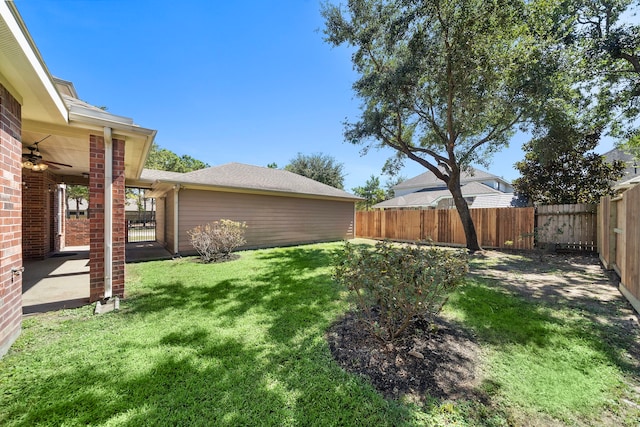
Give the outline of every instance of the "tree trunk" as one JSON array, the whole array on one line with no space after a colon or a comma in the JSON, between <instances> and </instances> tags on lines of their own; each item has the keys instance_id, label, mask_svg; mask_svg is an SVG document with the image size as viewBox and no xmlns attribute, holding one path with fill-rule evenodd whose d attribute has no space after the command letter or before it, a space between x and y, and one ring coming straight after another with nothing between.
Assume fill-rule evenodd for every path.
<instances>
[{"instance_id":1,"label":"tree trunk","mask_svg":"<svg viewBox=\"0 0 640 427\"><path fill-rule=\"evenodd\" d=\"M448 186L448 187L453 197L456 208L462 223L466 239L466 248L472 253L481 249L478 242L475 226L471 217L468 205L462 194L460 183L459 173L454 177L452 172Z\"/></svg>"}]
</instances>

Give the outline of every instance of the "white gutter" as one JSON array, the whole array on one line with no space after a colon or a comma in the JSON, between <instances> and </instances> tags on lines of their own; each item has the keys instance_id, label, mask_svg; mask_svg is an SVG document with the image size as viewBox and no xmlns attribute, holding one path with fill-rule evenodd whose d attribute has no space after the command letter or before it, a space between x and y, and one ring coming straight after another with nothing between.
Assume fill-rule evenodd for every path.
<instances>
[{"instance_id":1,"label":"white gutter","mask_svg":"<svg viewBox=\"0 0 640 427\"><path fill-rule=\"evenodd\" d=\"M104 177L105 181L104 188L104 299L111 298L112 294L113 250L113 234L112 230L113 226L113 151L112 130L109 126L104 128L105 164L105 170Z\"/></svg>"},{"instance_id":2,"label":"white gutter","mask_svg":"<svg viewBox=\"0 0 640 427\"><path fill-rule=\"evenodd\" d=\"M174 256L179 256L179 220L178 222L179 216L179 192L182 185L178 184L173 187L174 191L174 252Z\"/></svg>"}]
</instances>

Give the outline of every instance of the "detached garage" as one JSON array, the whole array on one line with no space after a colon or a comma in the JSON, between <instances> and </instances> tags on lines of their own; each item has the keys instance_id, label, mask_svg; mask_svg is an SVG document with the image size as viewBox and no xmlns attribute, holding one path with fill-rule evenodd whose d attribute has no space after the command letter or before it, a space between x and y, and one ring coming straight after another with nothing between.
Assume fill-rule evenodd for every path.
<instances>
[{"instance_id":1,"label":"detached garage","mask_svg":"<svg viewBox=\"0 0 640 427\"><path fill-rule=\"evenodd\" d=\"M189 241L188 230L205 223L221 219L229 219L247 224L245 249L281 246L347 239L353 238L355 230L355 204L360 198L344 191L287 171L235 163L231 163L183 174L152 170L143 170L139 185L150 188L146 196L156 198L156 239L174 254L189 254L195 252Z\"/></svg>"}]
</instances>

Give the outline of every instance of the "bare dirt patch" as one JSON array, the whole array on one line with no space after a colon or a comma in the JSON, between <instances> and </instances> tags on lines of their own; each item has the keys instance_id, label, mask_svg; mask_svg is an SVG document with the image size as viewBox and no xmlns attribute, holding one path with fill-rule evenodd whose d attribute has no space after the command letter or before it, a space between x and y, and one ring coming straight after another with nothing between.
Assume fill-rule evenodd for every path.
<instances>
[{"instance_id":1,"label":"bare dirt patch","mask_svg":"<svg viewBox=\"0 0 640 427\"><path fill-rule=\"evenodd\" d=\"M407 337L390 344L384 343L372 336L353 314L348 314L328 330L327 339L333 356L344 369L369 379L375 388L388 398L407 396L412 400L423 401L427 398L485 400L485 396L477 387L482 380L480 370L482 353L471 332L452 322L438 317L432 325L416 322ZM611 331L611 342L620 346L620 336L627 335L624 341L627 364L640 368L640 330L636 314L618 290L615 276L607 273L601 268L597 257L586 254L509 253L494 251L482 251L473 256L470 275L495 281L496 286L503 287L532 301L555 307L575 307L584 311L594 321Z\"/></svg>"}]
</instances>

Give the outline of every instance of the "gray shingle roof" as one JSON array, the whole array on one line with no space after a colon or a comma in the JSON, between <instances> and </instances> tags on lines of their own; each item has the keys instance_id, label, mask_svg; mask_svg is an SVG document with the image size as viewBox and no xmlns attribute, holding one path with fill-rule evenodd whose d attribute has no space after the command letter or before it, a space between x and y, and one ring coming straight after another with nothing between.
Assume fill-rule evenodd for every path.
<instances>
[{"instance_id":1,"label":"gray shingle roof","mask_svg":"<svg viewBox=\"0 0 640 427\"><path fill-rule=\"evenodd\" d=\"M514 207L522 207L526 206L526 202L514 194L512 193L502 193L500 194L494 194L478 195L470 206L471 209L482 208L491 208Z\"/></svg>"},{"instance_id":2,"label":"gray shingle roof","mask_svg":"<svg viewBox=\"0 0 640 427\"><path fill-rule=\"evenodd\" d=\"M439 180L432 172L428 171L424 173L404 181L393 187L393 189L398 189L422 187L427 188L427 187L442 186L444 185L443 181ZM469 171L461 171L461 183L473 181L480 181L490 179L494 179L503 180L500 177L478 169L470 168Z\"/></svg>"},{"instance_id":3,"label":"gray shingle roof","mask_svg":"<svg viewBox=\"0 0 640 427\"><path fill-rule=\"evenodd\" d=\"M395 208L422 207L433 206L439 200L445 198L451 198L452 196L449 190L420 191L408 194L384 201L372 206L374 208ZM505 194L484 184L476 182L471 182L461 186L462 196L493 195L501 195ZM512 197L514 194L507 194Z\"/></svg>"},{"instance_id":4,"label":"gray shingle roof","mask_svg":"<svg viewBox=\"0 0 640 427\"><path fill-rule=\"evenodd\" d=\"M191 184L215 187L234 188L238 189L285 193L355 200L360 200L360 198L347 192L288 171L237 163L229 163L224 165L212 167L182 174L169 172L144 170L140 179L152 181L169 181L187 185Z\"/></svg>"},{"instance_id":5,"label":"gray shingle roof","mask_svg":"<svg viewBox=\"0 0 640 427\"><path fill-rule=\"evenodd\" d=\"M165 171L150 169L143 169L141 175L140 180L152 182L158 180L174 180L179 179L184 175L184 173Z\"/></svg>"}]
</instances>

